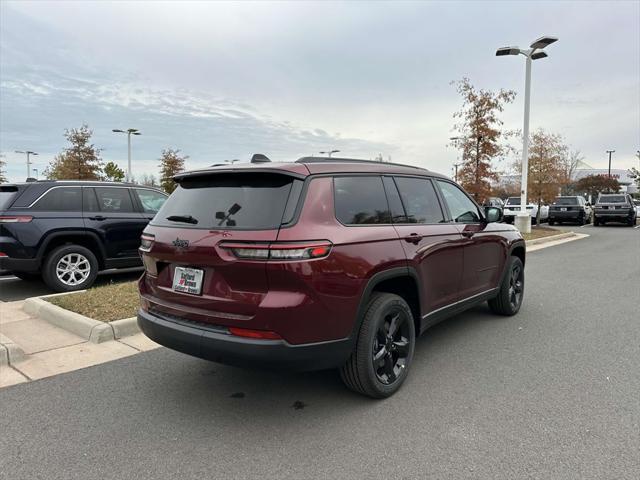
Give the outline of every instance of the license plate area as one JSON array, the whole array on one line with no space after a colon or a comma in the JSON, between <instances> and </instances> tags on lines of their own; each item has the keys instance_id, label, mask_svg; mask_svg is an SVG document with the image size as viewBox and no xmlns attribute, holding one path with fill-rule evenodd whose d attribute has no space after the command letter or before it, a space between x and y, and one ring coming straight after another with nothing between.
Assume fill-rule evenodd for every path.
<instances>
[{"instance_id":1,"label":"license plate area","mask_svg":"<svg viewBox=\"0 0 640 480\"><path fill-rule=\"evenodd\" d=\"M560 211L566 212L567 210L567 208L566 207L562 207L561 206Z\"/></svg>"},{"instance_id":2,"label":"license plate area","mask_svg":"<svg viewBox=\"0 0 640 480\"><path fill-rule=\"evenodd\" d=\"M186 267L175 267L172 287L175 292L186 293L194 295L201 295L202 289L202 283L204 272L204 270Z\"/></svg>"}]
</instances>

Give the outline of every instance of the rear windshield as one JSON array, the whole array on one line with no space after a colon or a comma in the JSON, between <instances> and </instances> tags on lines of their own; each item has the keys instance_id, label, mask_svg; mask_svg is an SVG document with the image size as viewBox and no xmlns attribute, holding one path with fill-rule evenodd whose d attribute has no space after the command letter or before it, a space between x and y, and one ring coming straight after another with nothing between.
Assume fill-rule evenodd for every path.
<instances>
[{"instance_id":1,"label":"rear windshield","mask_svg":"<svg viewBox=\"0 0 640 480\"><path fill-rule=\"evenodd\" d=\"M554 201L554 205L577 205L578 201L576 197L559 197Z\"/></svg>"},{"instance_id":2,"label":"rear windshield","mask_svg":"<svg viewBox=\"0 0 640 480\"><path fill-rule=\"evenodd\" d=\"M507 200L506 204L509 205L520 205L521 202L521 198L519 197L509 197Z\"/></svg>"},{"instance_id":3,"label":"rear windshield","mask_svg":"<svg viewBox=\"0 0 640 480\"><path fill-rule=\"evenodd\" d=\"M153 225L194 228L214 229L218 228L231 229L268 229L279 228L282 222L292 184L299 181L285 175L264 173L258 174L233 173L213 175L206 177L185 178L162 206L152 222Z\"/></svg>"},{"instance_id":4,"label":"rear windshield","mask_svg":"<svg viewBox=\"0 0 640 480\"><path fill-rule=\"evenodd\" d=\"M599 197L598 202L599 203L626 203L626 197L623 195L604 195Z\"/></svg>"},{"instance_id":5,"label":"rear windshield","mask_svg":"<svg viewBox=\"0 0 640 480\"><path fill-rule=\"evenodd\" d=\"M0 186L0 210L8 209L11 205L18 192L18 187L14 186Z\"/></svg>"}]
</instances>

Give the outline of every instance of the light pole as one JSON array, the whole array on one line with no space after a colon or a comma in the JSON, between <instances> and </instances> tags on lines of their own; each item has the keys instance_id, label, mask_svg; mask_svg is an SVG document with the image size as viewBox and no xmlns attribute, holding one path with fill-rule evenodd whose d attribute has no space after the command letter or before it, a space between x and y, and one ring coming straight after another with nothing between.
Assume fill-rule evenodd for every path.
<instances>
[{"instance_id":1,"label":"light pole","mask_svg":"<svg viewBox=\"0 0 640 480\"><path fill-rule=\"evenodd\" d=\"M608 177L611 178L611 165L612 153L616 152L614 151L616 150L607 150L606 153L608 153Z\"/></svg>"},{"instance_id":2,"label":"light pole","mask_svg":"<svg viewBox=\"0 0 640 480\"><path fill-rule=\"evenodd\" d=\"M332 154L334 153L338 153L341 151L339 150L335 149L333 150L325 151L321 151L318 153L325 155L325 154L329 157L327 158L331 158Z\"/></svg>"},{"instance_id":3,"label":"light pole","mask_svg":"<svg viewBox=\"0 0 640 480\"><path fill-rule=\"evenodd\" d=\"M526 208L527 200L528 164L529 134L530 101L531 79L531 64L533 60L541 59L548 56L543 50L544 48L558 40L558 38L549 36L545 36L538 39L531 44L529 49L521 49L516 46L499 48L496 52L496 56L516 55L523 54L526 58L525 100L524 111L523 144L522 161L521 196L521 202L520 211L516 220L516 225L521 232L530 233L531 229L531 218Z\"/></svg>"},{"instance_id":4,"label":"light pole","mask_svg":"<svg viewBox=\"0 0 640 480\"><path fill-rule=\"evenodd\" d=\"M26 154L27 174L27 180L30 176L31 174L31 168L30 155L34 155L35 156L39 155L39 154L33 151L28 151L30 150L24 151L20 151L16 150L15 153L24 154Z\"/></svg>"},{"instance_id":5,"label":"light pole","mask_svg":"<svg viewBox=\"0 0 640 480\"><path fill-rule=\"evenodd\" d=\"M137 129L132 128L125 130L117 129L113 129L112 132L117 133L127 133L128 149L128 164L126 180L128 182L130 182L132 177L131 152L131 135L142 135Z\"/></svg>"}]
</instances>

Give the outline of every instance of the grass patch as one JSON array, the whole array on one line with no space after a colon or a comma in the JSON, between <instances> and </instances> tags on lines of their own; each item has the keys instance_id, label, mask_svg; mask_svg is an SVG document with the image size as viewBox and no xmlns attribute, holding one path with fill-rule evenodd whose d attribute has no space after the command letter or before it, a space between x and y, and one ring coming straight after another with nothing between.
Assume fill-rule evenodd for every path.
<instances>
[{"instance_id":1,"label":"grass patch","mask_svg":"<svg viewBox=\"0 0 640 480\"><path fill-rule=\"evenodd\" d=\"M50 303L99 321L107 322L136 316L139 305L139 297L136 281L131 282L117 283L91 288L84 292L46 298Z\"/></svg>"},{"instance_id":2,"label":"grass patch","mask_svg":"<svg viewBox=\"0 0 640 480\"><path fill-rule=\"evenodd\" d=\"M551 227L539 226L532 226L531 234L523 234L524 240L531 240L560 234L565 232Z\"/></svg>"}]
</instances>

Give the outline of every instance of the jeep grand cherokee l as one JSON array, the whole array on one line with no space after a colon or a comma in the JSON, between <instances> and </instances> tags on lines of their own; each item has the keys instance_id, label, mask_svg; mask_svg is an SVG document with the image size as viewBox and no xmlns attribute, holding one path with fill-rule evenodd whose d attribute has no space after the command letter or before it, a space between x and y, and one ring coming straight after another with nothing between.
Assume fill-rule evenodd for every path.
<instances>
[{"instance_id":1,"label":"jeep grand cherokee l","mask_svg":"<svg viewBox=\"0 0 640 480\"><path fill-rule=\"evenodd\" d=\"M165 193L149 187L110 182L60 181L39 181L35 182L0 185L0 269L8 270L23 280L41 276L46 284L55 291L70 291L88 288L94 282L99 270L140 266L141 262L138 252L140 234L167 197Z\"/></svg>"},{"instance_id":2,"label":"jeep grand cherokee l","mask_svg":"<svg viewBox=\"0 0 640 480\"><path fill-rule=\"evenodd\" d=\"M227 364L307 370L338 368L347 387L376 399L393 394L406 378L413 358L416 336L443 319L486 300L496 314L515 315L521 307L524 289L525 242L514 227L500 222L500 210L489 206L484 212L457 184L445 177L420 168L385 163L340 159L303 158L294 163L236 164L183 173L174 178L180 185L143 232L140 250L146 270L139 282L141 301L138 322L143 332L156 342L184 353Z\"/></svg>"}]
</instances>

